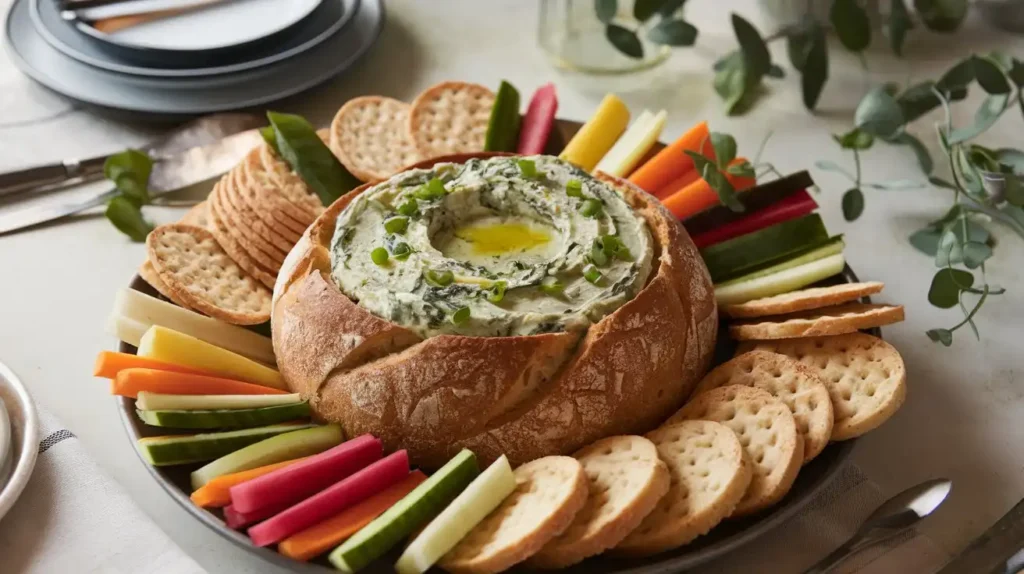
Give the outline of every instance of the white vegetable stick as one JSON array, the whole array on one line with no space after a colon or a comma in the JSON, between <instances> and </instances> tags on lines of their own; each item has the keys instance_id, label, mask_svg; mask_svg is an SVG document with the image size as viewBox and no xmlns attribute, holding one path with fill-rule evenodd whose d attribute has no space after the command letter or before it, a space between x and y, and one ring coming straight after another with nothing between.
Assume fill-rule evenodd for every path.
<instances>
[{"instance_id":1,"label":"white vegetable stick","mask_svg":"<svg viewBox=\"0 0 1024 574\"><path fill-rule=\"evenodd\" d=\"M619 177L624 177L629 174L658 139L664 127L667 117L667 112L662 110L656 115L645 109L637 119L602 159L595 169Z\"/></svg>"},{"instance_id":2,"label":"white vegetable stick","mask_svg":"<svg viewBox=\"0 0 1024 574\"><path fill-rule=\"evenodd\" d=\"M206 410L249 409L285 405L303 402L299 393L279 395L178 395L155 393L141 390L138 395L135 405L137 409L148 411L165 410Z\"/></svg>"}]
</instances>

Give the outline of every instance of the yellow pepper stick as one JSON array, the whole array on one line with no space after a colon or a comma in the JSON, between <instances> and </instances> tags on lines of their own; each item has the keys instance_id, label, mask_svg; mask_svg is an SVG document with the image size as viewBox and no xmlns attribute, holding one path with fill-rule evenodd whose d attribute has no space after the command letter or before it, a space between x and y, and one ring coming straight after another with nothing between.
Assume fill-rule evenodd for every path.
<instances>
[{"instance_id":1,"label":"yellow pepper stick","mask_svg":"<svg viewBox=\"0 0 1024 574\"><path fill-rule=\"evenodd\" d=\"M621 134L625 131L630 115L626 106L615 94L608 94L602 101L594 115L586 122L568 144L559 157L574 164L587 171L592 171L601 159L612 147Z\"/></svg>"}]
</instances>

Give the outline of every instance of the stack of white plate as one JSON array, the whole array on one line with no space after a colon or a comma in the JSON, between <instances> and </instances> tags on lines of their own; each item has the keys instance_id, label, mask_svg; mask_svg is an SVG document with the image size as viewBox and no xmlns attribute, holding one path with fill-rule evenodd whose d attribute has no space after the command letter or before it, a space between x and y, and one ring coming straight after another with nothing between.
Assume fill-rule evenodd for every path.
<instances>
[{"instance_id":1,"label":"stack of white plate","mask_svg":"<svg viewBox=\"0 0 1024 574\"><path fill-rule=\"evenodd\" d=\"M63 14L56 0L14 0L3 31L8 54L25 74L51 89L86 104L148 114L193 115L262 105L304 91L346 70L375 43L384 22L383 0L158 0L143 0ZM156 9L204 1L210 6L108 33L99 30L89 22L115 15Z\"/></svg>"},{"instance_id":2,"label":"stack of white plate","mask_svg":"<svg viewBox=\"0 0 1024 574\"><path fill-rule=\"evenodd\" d=\"M8 512L27 485L34 467L39 447L39 427L36 410L26 388L12 371L0 362L0 520Z\"/></svg>"}]
</instances>

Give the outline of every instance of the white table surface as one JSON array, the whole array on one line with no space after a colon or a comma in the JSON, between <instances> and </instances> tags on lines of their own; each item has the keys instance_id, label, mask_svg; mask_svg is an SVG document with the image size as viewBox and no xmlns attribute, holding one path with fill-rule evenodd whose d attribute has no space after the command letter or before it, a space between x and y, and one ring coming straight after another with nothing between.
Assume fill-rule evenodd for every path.
<instances>
[{"instance_id":1,"label":"white table surface","mask_svg":"<svg viewBox=\"0 0 1024 574\"><path fill-rule=\"evenodd\" d=\"M894 492L926 478L942 476L954 479L952 499L921 527L946 553L959 551L1024 496L1024 391L1020 355L1024 308L1020 270L1024 268L1020 238L1005 234L989 267L991 280L1010 289L1004 297L993 299L977 317L983 339L978 343L964 329L949 350L929 341L923 331L959 322L960 312L936 310L925 300L933 263L912 249L905 236L948 208L946 192L934 189L892 192L870 191L862 220L851 225L842 219L839 197L848 186L838 175L811 169L822 190L818 200L830 231L847 235L847 259L863 279L886 281L883 300L905 304L907 321L884 332L906 359L909 383L908 402L891 421L858 442L856 461L884 491ZM89 376L95 354L117 344L102 328L116 289L127 284L144 255L143 245L130 243L100 216L92 215L0 239L0 358L21 375L39 402L64 421L97 460L185 551L211 572L277 572L204 529L152 482L127 440L104 382ZM833 47L832 75L815 116L802 109L796 77L769 83L772 94L745 117L725 118L711 86L710 62L734 46L725 2L691 0L686 10L702 31L696 49L679 51L650 85L622 96L635 113L645 107L670 110L664 139L672 139L697 120L708 119L714 130L734 133L744 154L753 154L767 131L775 132L764 157L785 172L811 167L815 159L850 163L828 134L848 128L856 102L870 81L935 78L966 50L1021 52L1024 40L985 29L975 20L957 37L912 33L904 61L891 59L882 40L868 57L872 73L866 76L854 60ZM536 1L388 1L388 21L378 46L349 73L318 90L275 106L325 124L345 99L362 94L382 94L410 101L420 89L444 79L462 79L494 86L506 78L527 94L543 82L555 81L559 89L560 117L586 119L603 94L558 74L535 45ZM4 54L0 69L0 171L70 157L117 151L161 134L167 127L120 123L77 108L20 75ZM871 180L921 178L909 149L879 146L864 155L864 171ZM1020 113L1010 111L990 145L1009 143L1022 129ZM768 30L773 27L754 0L732 0L727 4ZM146 208L157 221L174 221L183 210ZM933 147L930 121L919 121L914 130ZM973 106L961 106L961 119L970 118Z\"/></svg>"}]
</instances>

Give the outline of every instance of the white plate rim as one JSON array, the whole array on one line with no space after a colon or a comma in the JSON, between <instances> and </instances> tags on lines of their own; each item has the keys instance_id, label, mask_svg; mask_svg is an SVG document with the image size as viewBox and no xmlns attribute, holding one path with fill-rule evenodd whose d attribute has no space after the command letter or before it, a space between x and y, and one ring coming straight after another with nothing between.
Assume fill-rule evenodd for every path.
<instances>
[{"instance_id":1,"label":"white plate rim","mask_svg":"<svg viewBox=\"0 0 1024 574\"><path fill-rule=\"evenodd\" d=\"M24 422L20 431L21 439L14 445L13 454L18 458L14 462L12 472L7 482L0 487L0 521L13 506L29 481L38 456L39 442L39 426L38 415L33 401L26 388L14 372L0 361L0 386L9 390L4 396L14 398L16 405L7 404L8 411L17 408ZM14 417L12 417L11 429L14 436Z\"/></svg>"}]
</instances>

